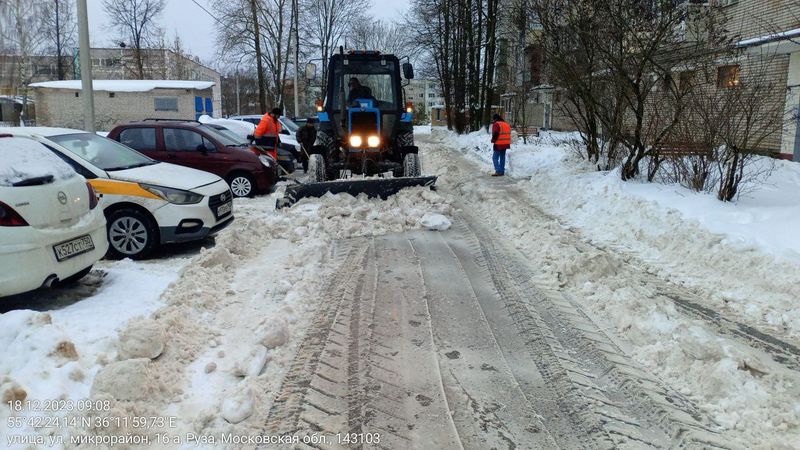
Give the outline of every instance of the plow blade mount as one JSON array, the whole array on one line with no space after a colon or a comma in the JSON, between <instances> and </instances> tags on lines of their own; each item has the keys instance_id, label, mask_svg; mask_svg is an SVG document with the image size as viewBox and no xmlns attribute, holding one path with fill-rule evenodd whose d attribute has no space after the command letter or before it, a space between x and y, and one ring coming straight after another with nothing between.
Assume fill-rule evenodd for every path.
<instances>
[{"instance_id":1,"label":"plow blade mount","mask_svg":"<svg viewBox=\"0 0 800 450\"><path fill-rule=\"evenodd\" d=\"M284 197L277 200L276 205L278 209L292 205L303 198L312 197L321 197L329 192L333 194L345 193L355 196L364 193L370 198L379 197L385 199L405 188L417 186L428 186L432 189L435 189L436 176L424 176L418 177L379 178L363 179L354 179L291 185L286 187Z\"/></svg>"}]
</instances>

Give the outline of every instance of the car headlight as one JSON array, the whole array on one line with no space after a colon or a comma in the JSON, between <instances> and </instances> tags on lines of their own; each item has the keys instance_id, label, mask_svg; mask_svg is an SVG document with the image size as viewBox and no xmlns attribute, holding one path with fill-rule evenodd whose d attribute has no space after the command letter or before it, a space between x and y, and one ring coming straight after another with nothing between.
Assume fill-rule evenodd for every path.
<instances>
[{"instance_id":1,"label":"car headlight","mask_svg":"<svg viewBox=\"0 0 800 450\"><path fill-rule=\"evenodd\" d=\"M378 147L380 144L380 140L378 136L372 136L368 137L367 142L369 147L374 148Z\"/></svg>"},{"instance_id":2,"label":"car headlight","mask_svg":"<svg viewBox=\"0 0 800 450\"><path fill-rule=\"evenodd\" d=\"M352 135L349 140L351 148L352 147L361 147L363 141L361 137L356 135Z\"/></svg>"},{"instance_id":3,"label":"car headlight","mask_svg":"<svg viewBox=\"0 0 800 450\"><path fill-rule=\"evenodd\" d=\"M275 160L271 157L269 155L265 155L261 154L263 155L259 155L259 159L262 164L267 167L273 167L275 164Z\"/></svg>"},{"instance_id":4,"label":"car headlight","mask_svg":"<svg viewBox=\"0 0 800 450\"><path fill-rule=\"evenodd\" d=\"M147 191L171 203L178 204L196 204L203 200L203 195L198 194L188 191L160 186L139 183L140 186Z\"/></svg>"}]
</instances>

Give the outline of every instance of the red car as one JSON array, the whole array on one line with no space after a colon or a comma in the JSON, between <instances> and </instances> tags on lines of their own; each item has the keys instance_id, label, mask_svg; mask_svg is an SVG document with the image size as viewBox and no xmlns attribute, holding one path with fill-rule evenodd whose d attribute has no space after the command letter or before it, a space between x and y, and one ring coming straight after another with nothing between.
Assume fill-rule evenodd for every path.
<instances>
[{"instance_id":1,"label":"red car","mask_svg":"<svg viewBox=\"0 0 800 450\"><path fill-rule=\"evenodd\" d=\"M269 192L278 179L278 167L274 159L250 148L249 145L238 142L219 130L194 121L148 119L117 126L107 136L156 160L185 166L213 173L225 179L229 184L234 195L238 197L248 197L256 194Z\"/></svg>"}]
</instances>

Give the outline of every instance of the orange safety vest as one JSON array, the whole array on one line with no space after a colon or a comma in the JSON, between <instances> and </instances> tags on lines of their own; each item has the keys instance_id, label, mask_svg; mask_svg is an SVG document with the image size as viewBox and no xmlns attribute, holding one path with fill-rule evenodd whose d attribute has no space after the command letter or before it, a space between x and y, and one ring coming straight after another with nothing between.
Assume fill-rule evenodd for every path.
<instances>
[{"instance_id":1,"label":"orange safety vest","mask_svg":"<svg viewBox=\"0 0 800 450\"><path fill-rule=\"evenodd\" d=\"M275 137L277 138L281 131L281 127L280 123L277 119L273 119L268 113L264 114L257 127L254 134L255 137Z\"/></svg>"},{"instance_id":2,"label":"orange safety vest","mask_svg":"<svg viewBox=\"0 0 800 450\"><path fill-rule=\"evenodd\" d=\"M498 146L511 146L511 127L507 122L501 121L496 122L500 129L497 139L494 144Z\"/></svg>"}]
</instances>

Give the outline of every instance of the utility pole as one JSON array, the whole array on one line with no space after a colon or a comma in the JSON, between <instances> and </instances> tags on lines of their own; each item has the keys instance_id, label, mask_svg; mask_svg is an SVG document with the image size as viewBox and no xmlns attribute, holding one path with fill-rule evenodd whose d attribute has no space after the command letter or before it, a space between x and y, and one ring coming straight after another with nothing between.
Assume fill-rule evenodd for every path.
<instances>
[{"instance_id":1,"label":"utility pole","mask_svg":"<svg viewBox=\"0 0 800 450\"><path fill-rule=\"evenodd\" d=\"M86 0L77 0L78 24L79 34L80 60L82 88L82 97L84 120L84 129L92 133L96 132L95 123L95 118L91 64L88 24L88 17Z\"/></svg>"},{"instance_id":2,"label":"utility pole","mask_svg":"<svg viewBox=\"0 0 800 450\"><path fill-rule=\"evenodd\" d=\"M295 43L294 62L294 116L295 118L299 117L299 77L298 73L299 69L299 15L298 0L293 0L294 18Z\"/></svg>"},{"instance_id":3,"label":"utility pole","mask_svg":"<svg viewBox=\"0 0 800 450\"><path fill-rule=\"evenodd\" d=\"M237 115L241 115L240 102L240 95L239 78L239 74L238 65L237 68L235 76L236 98L237 111Z\"/></svg>"},{"instance_id":4,"label":"utility pole","mask_svg":"<svg viewBox=\"0 0 800 450\"><path fill-rule=\"evenodd\" d=\"M257 74L259 89L259 99L260 113L264 115L267 111L265 84L265 76L262 58L260 38L260 33L258 15L257 0L250 0L250 5L254 29L254 40L257 64Z\"/></svg>"}]
</instances>

